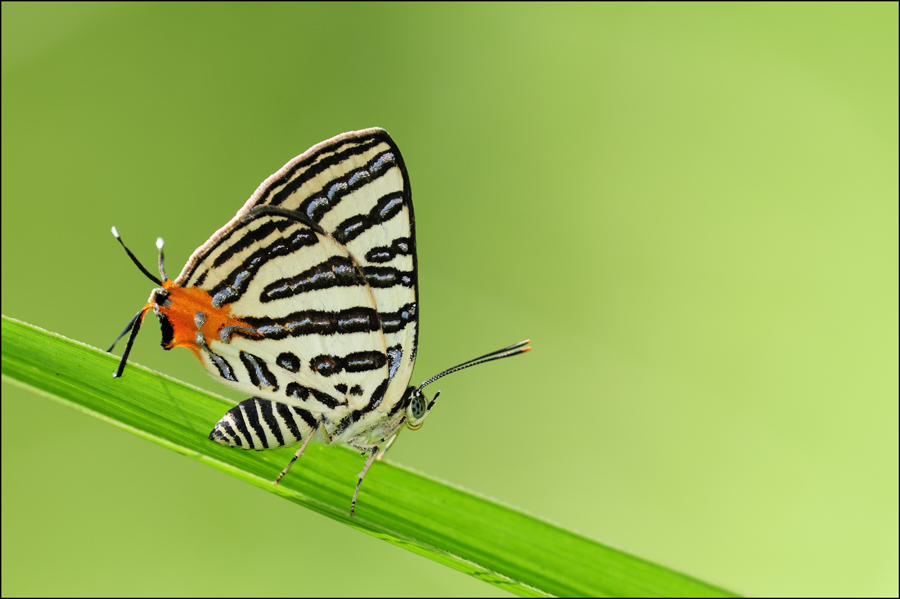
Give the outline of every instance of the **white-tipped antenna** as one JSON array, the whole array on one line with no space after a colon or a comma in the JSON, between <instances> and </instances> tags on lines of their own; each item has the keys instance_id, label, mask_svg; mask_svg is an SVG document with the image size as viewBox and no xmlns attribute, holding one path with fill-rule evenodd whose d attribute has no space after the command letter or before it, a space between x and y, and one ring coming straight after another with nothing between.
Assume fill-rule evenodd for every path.
<instances>
[{"instance_id":1,"label":"white-tipped antenna","mask_svg":"<svg viewBox=\"0 0 900 599\"><path fill-rule=\"evenodd\" d=\"M531 350L530 343L530 339L523 341L472 359L446 370L432 377L418 386L417 391L421 391L424 387L447 375L472 366L499 359L509 357L527 352Z\"/></svg>"},{"instance_id":2,"label":"white-tipped antenna","mask_svg":"<svg viewBox=\"0 0 900 599\"><path fill-rule=\"evenodd\" d=\"M143 266L129 249L125 245L115 226L111 226L111 231L115 238L125 250L128 255L141 271L146 276L152 281L158 285L162 285L162 282L158 278L154 276Z\"/></svg>"},{"instance_id":3,"label":"white-tipped antenna","mask_svg":"<svg viewBox=\"0 0 900 599\"><path fill-rule=\"evenodd\" d=\"M130 332L126 347L117 369L113 376L115 378L121 377L134 342L141 326L145 313L150 309L148 305L143 308L133 317L129 323L107 350L107 352L111 352L119 340L126 334ZM115 226L111 226L111 231L115 238L125 250L128 255L142 273L158 285L164 284L149 272L137 259L131 251L125 245ZM164 280L168 280L163 270L162 243L162 239L158 239L157 243L160 253L159 261L160 271Z\"/></svg>"},{"instance_id":4,"label":"white-tipped antenna","mask_svg":"<svg viewBox=\"0 0 900 599\"><path fill-rule=\"evenodd\" d=\"M161 237L157 237L156 246L158 249L158 265L159 271L163 281L169 281L167 276L164 267L164 256L163 251L164 241Z\"/></svg>"}]
</instances>

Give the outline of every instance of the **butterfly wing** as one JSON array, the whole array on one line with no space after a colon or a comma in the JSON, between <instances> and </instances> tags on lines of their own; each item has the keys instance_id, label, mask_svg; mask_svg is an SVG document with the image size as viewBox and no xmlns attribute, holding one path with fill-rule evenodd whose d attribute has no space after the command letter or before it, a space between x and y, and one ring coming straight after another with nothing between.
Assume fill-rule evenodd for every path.
<instances>
[{"instance_id":1,"label":"butterfly wing","mask_svg":"<svg viewBox=\"0 0 900 599\"><path fill-rule=\"evenodd\" d=\"M418 323L418 294L414 215L408 174L400 152L386 131L379 127L343 134L319 144L293 160L265 181L248 201L244 209L260 206L273 206L299 211L321 226L348 249L362 267L378 308L390 360L391 391L396 387L402 395L412 373L417 345Z\"/></svg>"},{"instance_id":2,"label":"butterfly wing","mask_svg":"<svg viewBox=\"0 0 900 599\"><path fill-rule=\"evenodd\" d=\"M199 354L207 369L233 386L264 399L338 417L393 407L400 399L410 378L415 358L418 318L414 220L408 177L400 154L385 130L372 129L344 134L315 146L266 179L235 217L194 253L175 283L179 287L204 289L211 296L213 307L227 312L242 324L224 326L207 340L209 350Z\"/></svg>"}]
</instances>

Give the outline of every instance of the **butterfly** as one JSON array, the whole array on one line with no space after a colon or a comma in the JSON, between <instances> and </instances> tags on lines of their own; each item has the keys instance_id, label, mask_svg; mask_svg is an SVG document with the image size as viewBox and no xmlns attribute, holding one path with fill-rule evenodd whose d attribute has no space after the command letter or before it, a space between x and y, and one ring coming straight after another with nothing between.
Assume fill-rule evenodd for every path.
<instances>
[{"instance_id":1,"label":"butterfly","mask_svg":"<svg viewBox=\"0 0 900 599\"><path fill-rule=\"evenodd\" d=\"M417 350L419 308L415 224L408 173L397 146L385 130L374 128L345 133L315 145L264 181L231 221L194 252L176 280L170 280L165 273L162 238L157 240L160 279L151 274L125 245L114 226L112 232L137 267L158 286L108 350L130 332L115 378L121 376L146 312L153 310L161 326L163 348L187 347L214 378L253 396L228 411L215 425L208 439L225 446L262 450L300 444L298 451L274 481L277 485L312 440L351 447L367 457L351 502L350 516L354 515L360 484L375 460L382 457L404 426L419 430L441 392L428 401L422 388L448 374L474 365L530 351L527 340L445 369L416 387L409 385Z\"/></svg>"}]
</instances>

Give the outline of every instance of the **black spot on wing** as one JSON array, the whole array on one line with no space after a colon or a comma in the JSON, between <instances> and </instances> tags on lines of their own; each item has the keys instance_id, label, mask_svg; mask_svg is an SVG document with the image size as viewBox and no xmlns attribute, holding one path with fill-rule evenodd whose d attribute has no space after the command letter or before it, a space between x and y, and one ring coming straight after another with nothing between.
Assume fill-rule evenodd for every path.
<instances>
[{"instance_id":1,"label":"black spot on wing","mask_svg":"<svg viewBox=\"0 0 900 599\"><path fill-rule=\"evenodd\" d=\"M365 351L361 352L356 352L349 354L343 358L343 368L348 372L354 373L381 369L387 362L387 358L385 354L377 351Z\"/></svg>"},{"instance_id":2,"label":"black spot on wing","mask_svg":"<svg viewBox=\"0 0 900 599\"><path fill-rule=\"evenodd\" d=\"M340 372L342 369L340 361L337 357L328 355L320 355L311 359L310 363L310 367L313 371L322 376L327 377Z\"/></svg>"},{"instance_id":3,"label":"black spot on wing","mask_svg":"<svg viewBox=\"0 0 900 599\"><path fill-rule=\"evenodd\" d=\"M284 369L294 373L298 372L301 366L300 359L294 354L290 352L281 352L276 359L277 364Z\"/></svg>"}]
</instances>

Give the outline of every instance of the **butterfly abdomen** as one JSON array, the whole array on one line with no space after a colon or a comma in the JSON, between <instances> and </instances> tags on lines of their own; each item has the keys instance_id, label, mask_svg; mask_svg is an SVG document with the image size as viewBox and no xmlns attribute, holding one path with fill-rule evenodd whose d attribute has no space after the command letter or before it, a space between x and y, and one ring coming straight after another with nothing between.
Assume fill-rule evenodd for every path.
<instances>
[{"instance_id":1,"label":"butterfly abdomen","mask_svg":"<svg viewBox=\"0 0 900 599\"><path fill-rule=\"evenodd\" d=\"M241 402L226 413L216 425L208 438L222 445L259 450L270 449L298 444L310 434L314 434L316 427L316 419L309 411L282 403L254 397Z\"/></svg>"}]
</instances>

